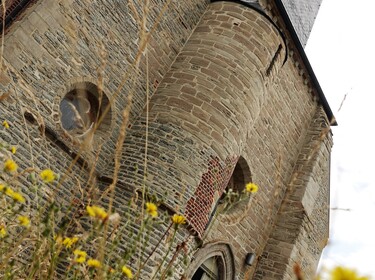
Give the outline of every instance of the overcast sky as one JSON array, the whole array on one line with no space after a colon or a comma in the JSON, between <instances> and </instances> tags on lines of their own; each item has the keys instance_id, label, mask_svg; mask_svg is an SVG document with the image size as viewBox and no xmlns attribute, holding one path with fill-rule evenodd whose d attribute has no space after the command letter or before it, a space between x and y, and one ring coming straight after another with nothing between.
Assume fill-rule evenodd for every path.
<instances>
[{"instance_id":1,"label":"overcast sky","mask_svg":"<svg viewBox=\"0 0 375 280\"><path fill-rule=\"evenodd\" d=\"M361 274L365 274L375 279L375 261L373 255L375 247L375 163L375 133L374 129L375 111L374 103L375 99L374 89L375 75L375 0L323 0L311 35L305 50L316 75L339 125L333 129L334 147L333 145L331 172L331 207L338 210L331 210L331 222L330 241L324 252L322 262L324 266L343 265L357 269ZM343 104L339 112L340 105L343 100Z\"/></svg>"}]
</instances>

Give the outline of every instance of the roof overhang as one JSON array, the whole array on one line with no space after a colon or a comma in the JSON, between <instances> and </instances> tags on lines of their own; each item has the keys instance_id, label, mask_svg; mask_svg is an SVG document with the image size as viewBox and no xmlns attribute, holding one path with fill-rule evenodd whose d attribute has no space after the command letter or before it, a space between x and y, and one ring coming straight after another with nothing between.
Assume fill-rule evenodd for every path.
<instances>
[{"instance_id":1,"label":"roof overhang","mask_svg":"<svg viewBox=\"0 0 375 280\"><path fill-rule=\"evenodd\" d=\"M309 76L311 80L312 86L316 91L318 96L319 102L323 107L331 126L336 126L337 124L336 120L320 85L316 76L309 61L302 45L295 30L287 12L281 0L274 0L275 4L281 16L293 42L295 47L297 50Z\"/></svg>"}]
</instances>

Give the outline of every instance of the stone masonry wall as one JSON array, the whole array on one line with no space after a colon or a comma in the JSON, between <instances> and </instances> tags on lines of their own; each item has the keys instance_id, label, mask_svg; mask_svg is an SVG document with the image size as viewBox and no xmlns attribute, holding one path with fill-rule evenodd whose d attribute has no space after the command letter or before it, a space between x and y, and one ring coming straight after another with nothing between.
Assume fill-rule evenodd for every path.
<instances>
[{"instance_id":1,"label":"stone masonry wall","mask_svg":"<svg viewBox=\"0 0 375 280\"><path fill-rule=\"evenodd\" d=\"M328 123L322 111L319 107L316 115L312 121L309 131L306 136L305 143L299 156L284 199L279 209L274 228L261 257L254 279L293 279L293 267L297 262L305 273L308 279L313 279L314 273L319 260L320 254L326 243L328 238L329 206L329 172L331 141Z\"/></svg>"},{"instance_id":2,"label":"stone masonry wall","mask_svg":"<svg viewBox=\"0 0 375 280\"><path fill-rule=\"evenodd\" d=\"M178 56L170 71L166 75L150 102L149 123L149 145L147 183L152 185L151 191L160 195L165 192L169 193L166 203L172 208L185 212L194 230L201 236L217 198L221 195L234 169L233 159L237 159L245 147L243 144L261 110L266 98L266 94L263 77L279 45L283 43L278 31L267 23L266 19L255 11L237 4L221 2L211 4L199 24ZM125 143L127 148L124 159L125 165L136 165L142 169L144 148L146 117L146 113L132 126ZM142 185L144 179L143 174L135 174L132 170L125 167L121 172L121 179L134 186ZM220 182L218 174L222 168L225 175ZM204 196L205 206L203 207L201 198L197 197L198 193ZM252 29L257 30L264 35L247 32ZM283 54L274 67L280 67ZM202 179L204 193L198 188ZM200 207L196 208L196 200L200 201ZM211 176L210 181L204 176Z\"/></svg>"},{"instance_id":3,"label":"stone masonry wall","mask_svg":"<svg viewBox=\"0 0 375 280\"><path fill-rule=\"evenodd\" d=\"M260 185L260 189L256 196L246 205L241 206L237 212L245 217L239 220L234 217L235 223L222 219L226 222L222 224L220 216L218 221L212 228L206 242L220 241L231 244L235 254L236 264L240 274L238 279L251 279L257 264L249 268L244 265L244 258L248 252L254 252L258 256L262 255L263 250L267 243L269 234L274 230L273 225L276 221L277 213L286 192L289 181L292 175L298 154L302 153L302 144L306 136L311 120L315 114L316 106L308 93L307 88L302 82L295 78L298 74L294 68L292 60L288 61L281 69L272 86L268 88L268 99L246 142L246 148L242 155L247 161L251 169L253 181ZM244 216L242 211L246 211Z\"/></svg>"},{"instance_id":4,"label":"stone masonry wall","mask_svg":"<svg viewBox=\"0 0 375 280\"><path fill-rule=\"evenodd\" d=\"M311 129L317 111L324 115L290 54L285 64L286 46L280 30L264 15L244 5L223 1L210 4L202 0L172 1L149 40L148 53L148 84L146 80L147 61L143 55L137 72L133 63L140 43L138 24L132 11L124 1L40 1L26 11L21 21L11 26L5 38L3 67L0 75L0 91L9 93L10 97L0 103L0 118L10 121L11 129L1 133L0 138L20 147L16 157L22 168L32 165L40 169L48 167L62 172L67 169L76 153L81 152L81 165L75 165L70 173L74 175L76 184L69 184L73 179L69 176L58 192L62 203L69 203L74 194L77 206L91 197L81 193L76 185L88 186L88 174L92 158L99 152L99 160L95 175L101 191L105 191L113 171L113 153L122 120L121 111L127 105L129 93L134 93L132 109L122 157L114 211L123 212L137 189L145 184L150 194L164 198L161 209L186 214L189 224L177 237L178 242L184 241L192 234L198 238L189 238L189 260L196 254L205 254L209 248L222 248L217 243L224 244L226 258L233 258L233 272L227 274L236 279L267 279L270 268L263 258L252 267L245 267L244 258L249 251L259 256L269 254L279 231L283 229L279 211L294 175L296 166L304 167L303 159L311 152L304 146L324 128L319 120L312 136ZM300 227L294 239L296 245L287 246L289 257L282 265L284 279L289 279L292 260L304 260L303 267L312 271L326 236L327 220L314 227L307 220L326 217L326 197L328 190L328 158L331 142L327 140L319 149L310 181L297 177L302 186L298 204L307 214L297 216ZM107 130L97 134L87 149L79 152L79 142L63 131L59 119L59 103L71 86L80 81L100 85L109 99L114 98L111 108L111 123ZM219 214L207 231L208 222L217 201L228 183L237 161L241 156L250 167L252 180L260 186L259 192L250 200L238 206L233 213L242 213L240 219L234 215ZM155 271L162 254L163 244L150 261L142 277L146 278ZM162 4L155 0L151 4L148 28L154 24L163 10ZM151 244L156 244L168 226L165 222L150 236ZM147 173L143 174L146 133L146 120L148 125L148 138ZM150 111L146 114L145 103L147 85L150 89ZM185 268L180 262L176 267L175 279L179 279ZM129 232L137 232L138 224L128 226ZM139 3L135 0L137 12L142 12ZM28 184L24 178L24 194ZM127 249L120 246L119 254ZM317 192L315 185L323 186ZM109 180L100 181L103 176Z\"/></svg>"},{"instance_id":5,"label":"stone masonry wall","mask_svg":"<svg viewBox=\"0 0 375 280\"><path fill-rule=\"evenodd\" d=\"M99 173L110 175L113 158L113 153L121 121L120 112L127 103L127 94L134 92L131 120L144 108L146 90L146 59L141 60L138 73L134 68L133 61L137 54L139 45L139 26L132 11L124 1L38 1L38 2L25 12L22 19L10 27L5 37L4 54L5 71L1 72L9 79L18 79L14 85L5 82L1 85L0 90L4 92L10 91L12 99L16 99L14 92L17 90L19 95L18 101L20 109L32 112L36 118L42 119L45 125L55 132L59 140L67 144L71 150L78 151L80 147L62 129L59 118L59 102L76 82L89 81L100 86L109 99L113 98L111 130L104 132L96 137L97 144L91 149L101 150L102 154L97 167ZM147 24L150 28L158 21L156 28L149 40L149 49L148 56L150 96L183 46L206 6L206 1L195 0L172 3L165 11L164 15L158 20L163 7L156 1L152 1ZM141 6L136 2L138 13L141 13ZM84 158L89 158L89 154L83 153ZM18 86L23 82L23 87Z\"/></svg>"},{"instance_id":6,"label":"stone masonry wall","mask_svg":"<svg viewBox=\"0 0 375 280\"><path fill-rule=\"evenodd\" d=\"M106 190L113 171L113 154L121 119L121 111L127 104L127 95L133 90L135 94L130 124L141 111L145 104L146 72L146 62L144 57L140 60L139 72L134 71L133 60L137 53L139 44L139 27L134 15L125 1L57 1L41 0L24 12L20 21L13 24L5 35L2 65L0 76L0 95L9 94L7 98L0 102L0 120L7 120L10 125L10 130L1 130L0 139L18 147L17 152L13 157L22 170L31 166L37 170L51 168L65 178L61 187L51 186L42 189L43 195L42 200L47 200L55 194L59 198L57 203L62 205L62 213L57 214L58 221L63 213L69 215L67 208L71 205L70 212L82 214L82 206L87 205L94 195L91 191ZM80 151L79 142L63 131L60 122L59 104L63 97L77 82L91 82L102 87L108 98L118 95L112 103L112 123L108 130L95 136L95 142ZM186 41L205 9L207 2L199 0L173 2L165 11L149 40L148 63L150 96L158 85ZM30 191L31 183L25 174L21 179L20 190L27 200L25 211L31 211L34 207L35 195ZM158 1L151 1L148 26L152 27L160 16L163 8ZM89 179L89 174L92 167L91 160L99 150L101 154L94 178ZM122 213L129 200L124 203L120 199L115 205L114 211ZM158 244L161 233L157 232L150 238L152 244ZM73 159L77 153L81 153L78 163L71 166ZM141 13L141 4L136 2L137 11ZM104 174L109 178L102 182L99 180ZM129 73L133 80L126 78ZM120 248L119 253L124 251Z\"/></svg>"},{"instance_id":7,"label":"stone masonry wall","mask_svg":"<svg viewBox=\"0 0 375 280\"><path fill-rule=\"evenodd\" d=\"M253 180L261 186L261 190L250 203L250 207L244 207L238 211L246 211L247 215L240 221L228 224L219 218L205 238L205 244L221 242L230 245L234 253L236 273L238 280L253 274L255 269L247 269L243 264L246 252L255 252L259 257L267 243L269 233L273 230L280 204L285 194L295 166L298 154L302 153L302 146L307 136L311 121L317 109L317 104L291 58L280 68L283 54L277 64L280 69L268 77L265 73L269 63L258 64L254 71L260 73L260 78L251 73L246 76L253 85L244 87L264 96L258 104L245 100L242 105L226 112L225 108L233 104L240 95L236 92L245 80L231 80L231 74L226 74L232 67L236 67L235 75L241 77L241 67L249 67L251 60L244 64L232 65L231 61L226 60L214 71L207 71L218 64L217 59L223 51L228 50L225 56L239 55L259 39L256 32L248 34L245 42L237 40L236 34L243 32L242 27L246 30L259 30L260 21L273 30L273 26L261 15L254 11L238 4L222 2L211 4L173 66L160 85L150 104L148 172L146 182L141 174L136 174L129 169L124 168L124 177L129 189L134 185L141 185L144 181L153 193L167 193L169 198L166 202L173 210L183 212L185 204L180 201L188 201L185 213L189 218L189 224L198 235L203 236L205 224L223 188L217 176L225 166L232 169L228 155L243 156L251 167ZM143 154L146 120L144 114L132 127L126 141L127 150L125 156L126 165L133 164L142 169L143 158L138 155ZM246 127L236 125L249 108L253 115L247 119ZM233 122L231 126L238 127L237 134L233 134L233 128L226 134L228 120ZM230 47L223 50L217 49L221 40L225 40L226 44ZM278 44L283 44L280 38L272 49L276 52ZM200 201L199 206L195 210L198 215L194 215L195 201ZM251 110L252 106L260 104L258 111ZM209 191L210 196L202 195L201 190ZM210 42L210 33L215 33L215 39ZM226 94L233 92L231 99L226 98ZM196 254L205 254L206 250L202 249ZM215 108L224 108L220 110L212 110L208 104ZM205 109L198 115L198 108ZM221 159L220 164L211 162ZM229 48L236 48L235 54ZM262 41L262 46L266 46L267 42ZM217 169L209 169L216 165ZM221 141L220 135L225 136Z\"/></svg>"}]
</instances>

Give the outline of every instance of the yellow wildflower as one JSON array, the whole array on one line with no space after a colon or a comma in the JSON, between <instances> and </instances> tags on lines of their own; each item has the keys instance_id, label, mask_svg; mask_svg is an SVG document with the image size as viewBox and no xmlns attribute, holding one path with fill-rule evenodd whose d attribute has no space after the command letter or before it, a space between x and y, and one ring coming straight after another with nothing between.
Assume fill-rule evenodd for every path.
<instances>
[{"instance_id":1,"label":"yellow wildflower","mask_svg":"<svg viewBox=\"0 0 375 280\"><path fill-rule=\"evenodd\" d=\"M335 268L331 271L331 280L369 280L369 278L367 277L361 277L357 275L356 271L347 268L341 267L340 266Z\"/></svg>"},{"instance_id":2,"label":"yellow wildflower","mask_svg":"<svg viewBox=\"0 0 375 280\"><path fill-rule=\"evenodd\" d=\"M133 277L133 275L131 269L126 266L123 266L122 269L122 271L124 274L128 279L132 279Z\"/></svg>"},{"instance_id":3,"label":"yellow wildflower","mask_svg":"<svg viewBox=\"0 0 375 280\"><path fill-rule=\"evenodd\" d=\"M256 193L258 190L258 186L256 184L252 183L247 183L245 187L247 192L252 193Z\"/></svg>"},{"instance_id":4,"label":"yellow wildflower","mask_svg":"<svg viewBox=\"0 0 375 280\"><path fill-rule=\"evenodd\" d=\"M174 214L172 217L172 221L173 223L178 225L181 224L185 224L186 222L186 218L182 215Z\"/></svg>"},{"instance_id":5,"label":"yellow wildflower","mask_svg":"<svg viewBox=\"0 0 375 280\"><path fill-rule=\"evenodd\" d=\"M9 187L6 187L5 190L5 194L9 196L10 197L12 197L13 196L15 192Z\"/></svg>"},{"instance_id":6,"label":"yellow wildflower","mask_svg":"<svg viewBox=\"0 0 375 280\"><path fill-rule=\"evenodd\" d=\"M13 172L17 170L18 166L13 160L9 159L5 161L4 166L4 171L9 172Z\"/></svg>"},{"instance_id":7,"label":"yellow wildflower","mask_svg":"<svg viewBox=\"0 0 375 280\"><path fill-rule=\"evenodd\" d=\"M10 151L11 151L13 155L17 152L17 147L13 146L11 148L10 146Z\"/></svg>"},{"instance_id":8,"label":"yellow wildflower","mask_svg":"<svg viewBox=\"0 0 375 280\"><path fill-rule=\"evenodd\" d=\"M5 119L2 124L4 128L5 127L6 129L10 129L8 128L10 127L7 121Z\"/></svg>"},{"instance_id":9,"label":"yellow wildflower","mask_svg":"<svg viewBox=\"0 0 375 280\"><path fill-rule=\"evenodd\" d=\"M75 236L76 237L68 238L70 237L65 237L63 241L62 242L63 245L68 249L72 247L79 239L79 238Z\"/></svg>"},{"instance_id":10,"label":"yellow wildflower","mask_svg":"<svg viewBox=\"0 0 375 280\"><path fill-rule=\"evenodd\" d=\"M77 263L84 263L86 260L87 253L84 251L76 249L73 253L76 257L74 261Z\"/></svg>"},{"instance_id":11,"label":"yellow wildflower","mask_svg":"<svg viewBox=\"0 0 375 280\"><path fill-rule=\"evenodd\" d=\"M157 207L154 203L148 202L146 204L146 212L152 217L156 217L158 216Z\"/></svg>"},{"instance_id":12,"label":"yellow wildflower","mask_svg":"<svg viewBox=\"0 0 375 280\"><path fill-rule=\"evenodd\" d=\"M30 225L30 221L28 217L24 216L19 216L18 218L19 224L25 227L28 227Z\"/></svg>"},{"instance_id":13,"label":"yellow wildflower","mask_svg":"<svg viewBox=\"0 0 375 280\"><path fill-rule=\"evenodd\" d=\"M114 269L111 267L108 268L108 273L112 274L116 272L115 269Z\"/></svg>"},{"instance_id":14,"label":"yellow wildflower","mask_svg":"<svg viewBox=\"0 0 375 280\"><path fill-rule=\"evenodd\" d=\"M62 245L63 244L63 240L61 235L56 235L54 238L54 239L58 245Z\"/></svg>"},{"instance_id":15,"label":"yellow wildflower","mask_svg":"<svg viewBox=\"0 0 375 280\"><path fill-rule=\"evenodd\" d=\"M72 239L72 242L75 243L80 239L76 236L75 235Z\"/></svg>"},{"instance_id":16,"label":"yellow wildflower","mask_svg":"<svg viewBox=\"0 0 375 280\"><path fill-rule=\"evenodd\" d=\"M46 183L49 183L54 181L56 177L54 173L51 169L46 169L42 171L41 170L40 176L42 180Z\"/></svg>"},{"instance_id":17,"label":"yellow wildflower","mask_svg":"<svg viewBox=\"0 0 375 280\"><path fill-rule=\"evenodd\" d=\"M108 215L104 209L100 207L96 206L87 206L86 209L89 216L101 219L101 220L105 220L108 216Z\"/></svg>"},{"instance_id":18,"label":"yellow wildflower","mask_svg":"<svg viewBox=\"0 0 375 280\"><path fill-rule=\"evenodd\" d=\"M10 150L11 150L12 154L15 154L17 150L18 149L14 146L12 146Z\"/></svg>"},{"instance_id":19,"label":"yellow wildflower","mask_svg":"<svg viewBox=\"0 0 375 280\"><path fill-rule=\"evenodd\" d=\"M86 208L88 215L92 217L96 217L96 214L93 207L95 206L87 206Z\"/></svg>"},{"instance_id":20,"label":"yellow wildflower","mask_svg":"<svg viewBox=\"0 0 375 280\"><path fill-rule=\"evenodd\" d=\"M13 192L11 196L12 197L14 201L22 203L26 202L25 201L25 199L21 194L17 192Z\"/></svg>"},{"instance_id":21,"label":"yellow wildflower","mask_svg":"<svg viewBox=\"0 0 375 280\"><path fill-rule=\"evenodd\" d=\"M25 202L25 198L19 193L14 191L9 187L5 187L5 186L0 184L0 191L5 192L6 195L14 199L14 201L21 202L19 203L23 203Z\"/></svg>"},{"instance_id":22,"label":"yellow wildflower","mask_svg":"<svg viewBox=\"0 0 375 280\"><path fill-rule=\"evenodd\" d=\"M5 237L7 233L4 225L0 225L0 238L4 238Z\"/></svg>"},{"instance_id":23,"label":"yellow wildflower","mask_svg":"<svg viewBox=\"0 0 375 280\"><path fill-rule=\"evenodd\" d=\"M95 259L90 259L87 261L87 265L91 267L100 268L101 266L101 262L99 260Z\"/></svg>"}]
</instances>

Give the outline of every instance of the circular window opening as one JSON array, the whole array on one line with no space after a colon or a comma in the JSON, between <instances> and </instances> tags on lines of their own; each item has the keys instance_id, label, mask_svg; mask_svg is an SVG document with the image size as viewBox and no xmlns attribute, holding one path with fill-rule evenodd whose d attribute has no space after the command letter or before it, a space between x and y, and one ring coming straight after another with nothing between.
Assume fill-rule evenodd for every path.
<instances>
[{"instance_id":1,"label":"circular window opening","mask_svg":"<svg viewBox=\"0 0 375 280\"><path fill-rule=\"evenodd\" d=\"M110 126L111 118L111 110L106 110L107 106L109 106L109 101L105 94L94 84L89 82L76 83L71 90L67 93L61 101L60 105L61 121L62 127L72 135L78 136L83 135L94 128L97 124L96 130L99 131L107 130Z\"/></svg>"}]
</instances>

